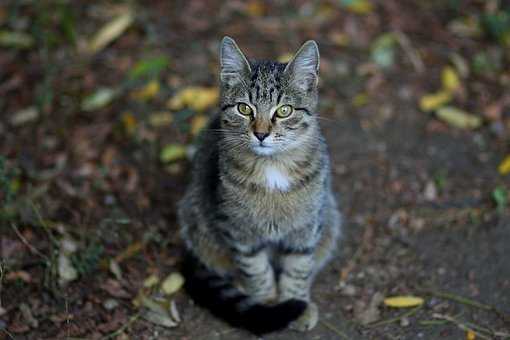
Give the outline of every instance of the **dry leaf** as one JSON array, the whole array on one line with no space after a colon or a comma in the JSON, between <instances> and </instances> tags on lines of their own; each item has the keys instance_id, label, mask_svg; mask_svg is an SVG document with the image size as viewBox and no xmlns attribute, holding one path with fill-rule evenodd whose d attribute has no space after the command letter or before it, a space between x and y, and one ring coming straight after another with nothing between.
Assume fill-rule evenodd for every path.
<instances>
[{"instance_id":1,"label":"dry leaf","mask_svg":"<svg viewBox=\"0 0 510 340\"><path fill-rule=\"evenodd\" d=\"M127 9L126 12L119 15L103 26L89 42L87 51L92 54L93 54L101 50L105 47L110 43L116 39L130 26L133 21L134 17L131 10Z\"/></svg>"},{"instance_id":2,"label":"dry leaf","mask_svg":"<svg viewBox=\"0 0 510 340\"><path fill-rule=\"evenodd\" d=\"M163 281L163 282L161 286L162 291L167 295L170 295L176 292L181 288L184 283L184 278L180 273L176 272L171 274Z\"/></svg>"},{"instance_id":3,"label":"dry leaf","mask_svg":"<svg viewBox=\"0 0 510 340\"><path fill-rule=\"evenodd\" d=\"M10 123L14 126L20 126L38 119L39 115L39 110L38 112L37 108L32 106L21 110L14 113L10 119Z\"/></svg>"},{"instance_id":4,"label":"dry leaf","mask_svg":"<svg viewBox=\"0 0 510 340\"><path fill-rule=\"evenodd\" d=\"M510 155L507 155L499 165L498 168L498 172L502 175L508 175L506 174L510 173Z\"/></svg>"},{"instance_id":5,"label":"dry leaf","mask_svg":"<svg viewBox=\"0 0 510 340\"><path fill-rule=\"evenodd\" d=\"M469 329L466 333L466 340L475 340L476 338L476 333L474 331L470 330Z\"/></svg>"},{"instance_id":6,"label":"dry leaf","mask_svg":"<svg viewBox=\"0 0 510 340\"><path fill-rule=\"evenodd\" d=\"M452 126L463 129L474 129L478 127L482 124L482 119L478 116L469 113L454 107L447 106L439 109L436 112L437 117Z\"/></svg>"},{"instance_id":7,"label":"dry leaf","mask_svg":"<svg viewBox=\"0 0 510 340\"><path fill-rule=\"evenodd\" d=\"M419 306L423 304L424 302L423 298L412 296L395 296L393 297L385 298L383 303L387 306L395 308L406 308Z\"/></svg>"},{"instance_id":8,"label":"dry leaf","mask_svg":"<svg viewBox=\"0 0 510 340\"><path fill-rule=\"evenodd\" d=\"M178 92L175 96L170 99L167 103L168 108L172 110L179 110L183 108L188 107L198 112L201 112L214 105L217 103L219 95L219 90L215 87L187 87Z\"/></svg>"},{"instance_id":9,"label":"dry leaf","mask_svg":"<svg viewBox=\"0 0 510 340\"><path fill-rule=\"evenodd\" d=\"M441 91L436 93L424 95L420 100L419 105L420 109L424 111L432 111L436 109L449 102L452 98L451 92L447 91Z\"/></svg>"},{"instance_id":10,"label":"dry leaf","mask_svg":"<svg viewBox=\"0 0 510 340\"><path fill-rule=\"evenodd\" d=\"M122 124L127 134L129 135L133 134L135 130L137 125L137 121L133 114L129 112L127 112L122 115Z\"/></svg>"}]
</instances>

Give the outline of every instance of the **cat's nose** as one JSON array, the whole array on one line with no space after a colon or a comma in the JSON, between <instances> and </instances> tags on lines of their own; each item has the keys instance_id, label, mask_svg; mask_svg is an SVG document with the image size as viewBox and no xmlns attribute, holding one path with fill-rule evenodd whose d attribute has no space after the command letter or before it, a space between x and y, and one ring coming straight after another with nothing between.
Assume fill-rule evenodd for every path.
<instances>
[{"instance_id":1,"label":"cat's nose","mask_svg":"<svg viewBox=\"0 0 510 340\"><path fill-rule=\"evenodd\" d=\"M268 132L257 132L255 131L253 132L257 139L261 142L268 136L269 136L270 133Z\"/></svg>"}]
</instances>

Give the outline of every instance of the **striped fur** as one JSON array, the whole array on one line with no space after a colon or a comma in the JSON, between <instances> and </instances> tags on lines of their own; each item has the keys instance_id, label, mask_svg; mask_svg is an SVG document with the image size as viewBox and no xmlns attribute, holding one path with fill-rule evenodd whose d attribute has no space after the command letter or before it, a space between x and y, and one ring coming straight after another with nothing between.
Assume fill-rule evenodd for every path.
<instances>
[{"instance_id":1,"label":"striped fur","mask_svg":"<svg viewBox=\"0 0 510 340\"><path fill-rule=\"evenodd\" d=\"M193 163L191 181L178 209L181 232L188 253L195 260L184 269L189 282L188 289L197 302L209 308L221 306L230 310L216 313L235 326L244 327L257 334L273 331L289 326L301 330L311 329L317 321L318 312L310 297L310 288L314 277L326 262L335 248L340 229L341 219L331 187L329 160L326 145L320 131L316 115L319 56L315 42L306 42L289 64L267 61L248 61L231 38L223 38L221 52L221 112L214 116L201 136ZM289 117L279 119L274 112L282 105L290 105L295 109ZM238 111L238 103L246 103L253 113L247 117ZM256 310L273 317L269 320L262 315L256 315ZM267 135L262 141L256 136L256 132ZM205 271L208 275L198 275Z\"/></svg>"}]
</instances>

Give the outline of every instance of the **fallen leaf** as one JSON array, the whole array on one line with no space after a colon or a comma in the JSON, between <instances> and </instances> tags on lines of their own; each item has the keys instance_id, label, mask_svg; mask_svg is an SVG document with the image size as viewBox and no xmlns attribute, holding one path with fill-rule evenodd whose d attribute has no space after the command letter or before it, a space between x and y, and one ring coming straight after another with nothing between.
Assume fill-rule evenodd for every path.
<instances>
[{"instance_id":1,"label":"fallen leaf","mask_svg":"<svg viewBox=\"0 0 510 340\"><path fill-rule=\"evenodd\" d=\"M498 166L498 172L502 175L507 175L509 172L510 174L510 155L507 155Z\"/></svg>"},{"instance_id":2,"label":"fallen leaf","mask_svg":"<svg viewBox=\"0 0 510 340\"><path fill-rule=\"evenodd\" d=\"M219 92L218 88L214 87L187 87L178 92L175 96L170 99L167 103L168 108L172 110L180 110L185 107L188 107L198 112L201 112L214 105L217 103L219 96Z\"/></svg>"},{"instance_id":3,"label":"fallen leaf","mask_svg":"<svg viewBox=\"0 0 510 340\"><path fill-rule=\"evenodd\" d=\"M19 309L25 320L32 328L38 328L39 324L38 320L34 317L30 308L26 303L22 303L19 305Z\"/></svg>"},{"instance_id":4,"label":"fallen leaf","mask_svg":"<svg viewBox=\"0 0 510 340\"><path fill-rule=\"evenodd\" d=\"M387 68L393 65L395 60L397 40L394 33L383 33L375 40L371 47L371 59L378 65L383 68Z\"/></svg>"},{"instance_id":5,"label":"fallen leaf","mask_svg":"<svg viewBox=\"0 0 510 340\"><path fill-rule=\"evenodd\" d=\"M158 325L169 328L173 328L179 325L178 324L178 323L171 319L170 316L163 314L157 313L149 310L145 310L142 314L142 317L148 321L156 325Z\"/></svg>"},{"instance_id":6,"label":"fallen leaf","mask_svg":"<svg viewBox=\"0 0 510 340\"><path fill-rule=\"evenodd\" d=\"M354 13L359 14L367 14L373 11L373 5L370 1L366 0L341 0L340 2L345 8Z\"/></svg>"},{"instance_id":7,"label":"fallen leaf","mask_svg":"<svg viewBox=\"0 0 510 340\"><path fill-rule=\"evenodd\" d=\"M118 262L113 259L109 261L109 268L110 272L114 275L117 280L122 280L122 271L118 263Z\"/></svg>"},{"instance_id":8,"label":"fallen leaf","mask_svg":"<svg viewBox=\"0 0 510 340\"><path fill-rule=\"evenodd\" d=\"M167 295L171 295L178 291L182 286L184 283L184 278L180 273L176 272L171 274L162 282L161 288L163 292Z\"/></svg>"},{"instance_id":9,"label":"fallen leaf","mask_svg":"<svg viewBox=\"0 0 510 340\"><path fill-rule=\"evenodd\" d=\"M143 87L140 89L136 90L131 93L131 97L136 100L141 101L145 101L149 100L153 98L159 93L160 89L160 85L159 81L155 80L152 80Z\"/></svg>"},{"instance_id":10,"label":"fallen leaf","mask_svg":"<svg viewBox=\"0 0 510 340\"><path fill-rule=\"evenodd\" d=\"M442 72L441 76L443 89L450 92L454 92L458 89L460 88L461 84L459 77L456 72L454 68L450 66L446 66L442 71Z\"/></svg>"},{"instance_id":11,"label":"fallen leaf","mask_svg":"<svg viewBox=\"0 0 510 340\"><path fill-rule=\"evenodd\" d=\"M23 32L8 31L2 30L4 31L0 31L0 46L7 47L22 49L26 49L32 47L34 43L34 40L32 36L28 34Z\"/></svg>"},{"instance_id":12,"label":"fallen leaf","mask_svg":"<svg viewBox=\"0 0 510 340\"><path fill-rule=\"evenodd\" d=\"M92 54L96 53L101 50L116 39L132 24L134 17L130 9L126 9L125 12L119 15L114 18L109 22L102 27L90 41L88 45L87 52Z\"/></svg>"},{"instance_id":13,"label":"fallen leaf","mask_svg":"<svg viewBox=\"0 0 510 340\"><path fill-rule=\"evenodd\" d=\"M92 94L84 98L81 105L82 110L87 111L93 111L104 107L111 103L117 94L117 90L110 88L101 88Z\"/></svg>"},{"instance_id":14,"label":"fallen leaf","mask_svg":"<svg viewBox=\"0 0 510 340\"><path fill-rule=\"evenodd\" d=\"M432 111L440 107L449 102L452 98L451 92L447 91L441 91L436 93L424 95L420 100L419 105L420 109L427 112Z\"/></svg>"},{"instance_id":15,"label":"fallen leaf","mask_svg":"<svg viewBox=\"0 0 510 340\"><path fill-rule=\"evenodd\" d=\"M355 311L356 319L358 319L361 324L366 325L379 320L380 316L379 306L383 300L383 296L380 292L376 292L372 297L368 306L361 303L355 304Z\"/></svg>"},{"instance_id":16,"label":"fallen leaf","mask_svg":"<svg viewBox=\"0 0 510 340\"><path fill-rule=\"evenodd\" d=\"M170 112L158 112L151 114L149 117L149 124L154 127L157 127L168 126L172 123L174 119L172 113Z\"/></svg>"},{"instance_id":17,"label":"fallen leaf","mask_svg":"<svg viewBox=\"0 0 510 340\"><path fill-rule=\"evenodd\" d=\"M129 298L131 295L123 288L122 287L119 281L112 279L107 279L106 281L100 284L100 288L104 290L110 294L111 296L119 298Z\"/></svg>"},{"instance_id":18,"label":"fallen leaf","mask_svg":"<svg viewBox=\"0 0 510 340\"><path fill-rule=\"evenodd\" d=\"M33 121L37 120L39 116L39 112L36 107L31 106L31 107L26 108L21 110L14 113L10 119L10 123L14 126L20 126Z\"/></svg>"},{"instance_id":19,"label":"fallen leaf","mask_svg":"<svg viewBox=\"0 0 510 340\"><path fill-rule=\"evenodd\" d=\"M157 77L163 70L167 68L170 62L167 56L158 56L157 57L149 58L139 61L132 69L129 74L132 79L136 79L146 77Z\"/></svg>"},{"instance_id":20,"label":"fallen leaf","mask_svg":"<svg viewBox=\"0 0 510 340\"><path fill-rule=\"evenodd\" d=\"M384 304L389 307L398 308L406 308L419 306L423 304L424 302L423 298L412 296L396 296L392 297L386 298L384 300Z\"/></svg>"},{"instance_id":21,"label":"fallen leaf","mask_svg":"<svg viewBox=\"0 0 510 340\"><path fill-rule=\"evenodd\" d=\"M175 321L177 322L181 322L180 314L179 314L175 300L172 300L170 304L170 314Z\"/></svg>"},{"instance_id":22,"label":"fallen leaf","mask_svg":"<svg viewBox=\"0 0 510 340\"><path fill-rule=\"evenodd\" d=\"M129 112L127 112L123 114L121 119L124 130L128 135L132 135L135 131L137 126L137 121L133 114Z\"/></svg>"},{"instance_id":23,"label":"fallen leaf","mask_svg":"<svg viewBox=\"0 0 510 340\"><path fill-rule=\"evenodd\" d=\"M248 15L255 17L259 17L265 14L265 7L263 2L258 0L250 0L246 6L246 11Z\"/></svg>"},{"instance_id":24,"label":"fallen leaf","mask_svg":"<svg viewBox=\"0 0 510 340\"><path fill-rule=\"evenodd\" d=\"M356 107L360 107L364 106L368 103L369 99L368 95L365 93L360 93L356 95L355 95L352 100L352 105Z\"/></svg>"},{"instance_id":25,"label":"fallen leaf","mask_svg":"<svg viewBox=\"0 0 510 340\"><path fill-rule=\"evenodd\" d=\"M166 163L172 162L186 157L186 147L182 145L176 144L171 144L164 146L162 150L161 149L160 158L161 162Z\"/></svg>"},{"instance_id":26,"label":"fallen leaf","mask_svg":"<svg viewBox=\"0 0 510 340\"><path fill-rule=\"evenodd\" d=\"M208 118L204 115L197 115L193 117L191 121L191 134L194 136L198 135L198 134L206 125L208 121Z\"/></svg>"},{"instance_id":27,"label":"fallen leaf","mask_svg":"<svg viewBox=\"0 0 510 340\"><path fill-rule=\"evenodd\" d=\"M436 116L440 119L452 126L463 129L474 129L478 127L482 124L482 119L478 116L469 113L454 107L448 106L440 108L436 111Z\"/></svg>"},{"instance_id":28,"label":"fallen leaf","mask_svg":"<svg viewBox=\"0 0 510 340\"><path fill-rule=\"evenodd\" d=\"M17 271L14 271L8 272L5 278L8 281L14 281L19 279L20 280L26 283L28 283L32 282L32 278L30 274L28 272L21 270Z\"/></svg>"},{"instance_id":29,"label":"fallen leaf","mask_svg":"<svg viewBox=\"0 0 510 340\"><path fill-rule=\"evenodd\" d=\"M476 333L474 331L470 330L469 329L466 333L466 340L475 340L476 338Z\"/></svg>"},{"instance_id":30,"label":"fallen leaf","mask_svg":"<svg viewBox=\"0 0 510 340\"><path fill-rule=\"evenodd\" d=\"M152 274L144 280L143 285L144 287L149 288L154 286L159 283L159 278L156 274Z\"/></svg>"},{"instance_id":31,"label":"fallen leaf","mask_svg":"<svg viewBox=\"0 0 510 340\"><path fill-rule=\"evenodd\" d=\"M278 55L277 61L281 63L288 63L293 58L293 54L291 53L286 53L279 56Z\"/></svg>"},{"instance_id":32,"label":"fallen leaf","mask_svg":"<svg viewBox=\"0 0 510 340\"><path fill-rule=\"evenodd\" d=\"M58 259L58 273L60 278L59 282L63 285L74 280L78 278L78 273L76 269L74 268L70 259L66 254L62 253L60 253Z\"/></svg>"}]
</instances>

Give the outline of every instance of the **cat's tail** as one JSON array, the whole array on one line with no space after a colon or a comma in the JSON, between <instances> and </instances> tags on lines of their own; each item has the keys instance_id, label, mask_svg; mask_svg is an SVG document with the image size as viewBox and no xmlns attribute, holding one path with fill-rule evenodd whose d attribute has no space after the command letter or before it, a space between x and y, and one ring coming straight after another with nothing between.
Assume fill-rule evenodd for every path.
<instances>
[{"instance_id":1,"label":"cat's tail","mask_svg":"<svg viewBox=\"0 0 510 340\"><path fill-rule=\"evenodd\" d=\"M285 328L294 320L303 313L307 305L305 301L297 300L290 300L270 306L266 305L252 303L247 295L242 293L239 289L235 288L230 279L221 276L209 270L192 255L188 253L185 255L183 265L181 270L185 278L185 289L195 303L209 310L213 314L219 318L229 323L231 326L245 329L256 335L260 335L280 330Z\"/></svg>"}]
</instances>

